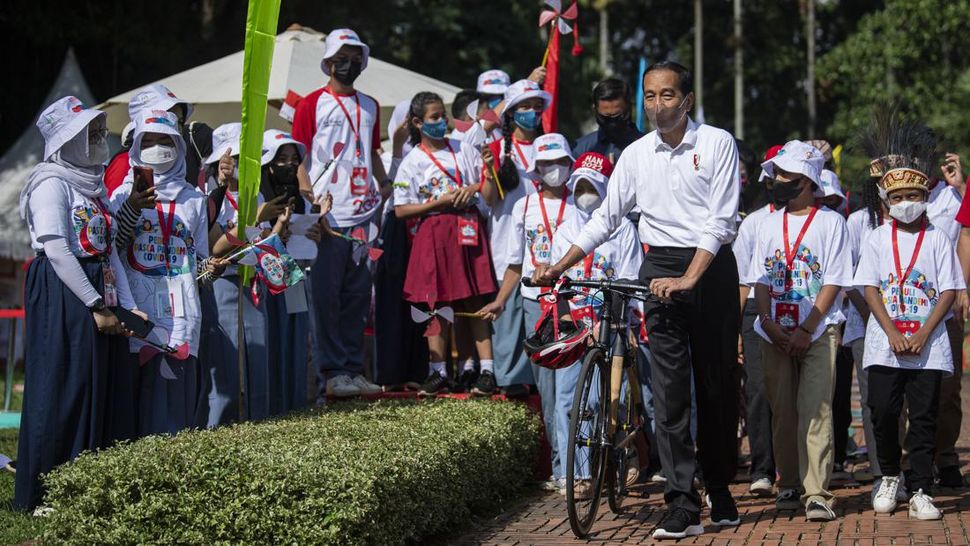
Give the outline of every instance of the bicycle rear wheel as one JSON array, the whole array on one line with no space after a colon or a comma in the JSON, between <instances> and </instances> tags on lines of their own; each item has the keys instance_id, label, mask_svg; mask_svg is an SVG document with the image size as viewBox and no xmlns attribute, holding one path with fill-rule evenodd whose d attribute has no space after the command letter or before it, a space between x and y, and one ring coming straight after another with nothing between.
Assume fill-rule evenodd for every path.
<instances>
[{"instance_id":1,"label":"bicycle rear wheel","mask_svg":"<svg viewBox=\"0 0 970 546\"><path fill-rule=\"evenodd\" d=\"M577 384L570 416L570 427L567 456L566 484L567 509L571 529L577 537L584 538L588 535L596 516L599 507L608 459L608 448L605 444L607 406L601 399L608 394L606 375L602 372L607 369L605 352L599 348L592 348L585 354Z\"/></svg>"}]
</instances>

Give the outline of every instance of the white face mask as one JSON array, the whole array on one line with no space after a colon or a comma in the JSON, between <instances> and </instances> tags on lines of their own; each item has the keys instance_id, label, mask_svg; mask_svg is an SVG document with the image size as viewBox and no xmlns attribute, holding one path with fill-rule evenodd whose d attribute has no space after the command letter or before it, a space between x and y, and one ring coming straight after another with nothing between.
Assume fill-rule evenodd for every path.
<instances>
[{"instance_id":1,"label":"white face mask","mask_svg":"<svg viewBox=\"0 0 970 546\"><path fill-rule=\"evenodd\" d=\"M550 165L548 166L537 166L537 169L541 175L543 183L550 187L558 187L563 185L569 176L569 167L564 165Z\"/></svg>"},{"instance_id":2,"label":"white face mask","mask_svg":"<svg viewBox=\"0 0 970 546\"><path fill-rule=\"evenodd\" d=\"M144 163L152 167L157 173L165 173L173 167L177 159L177 150L174 146L160 145L155 145L150 147L141 149L140 160Z\"/></svg>"},{"instance_id":3,"label":"white face mask","mask_svg":"<svg viewBox=\"0 0 970 546\"><path fill-rule=\"evenodd\" d=\"M575 203L577 207L584 212L589 213L595 210L602 202L602 198L595 192L593 193L585 193L575 196Z\"/></svg>"},{"instance_id":4,"label":"white face mask","mask_svg":"<svg viewBox=\"0 0 970 546\"><path fill-rule=\"evenodd\" d=\"M924 201L903 201L892 205L891 204L889 213L892 217L901 222L908 224L913 222L922 216L925 212L928 204Z\"/></svg>"}]
</instances>

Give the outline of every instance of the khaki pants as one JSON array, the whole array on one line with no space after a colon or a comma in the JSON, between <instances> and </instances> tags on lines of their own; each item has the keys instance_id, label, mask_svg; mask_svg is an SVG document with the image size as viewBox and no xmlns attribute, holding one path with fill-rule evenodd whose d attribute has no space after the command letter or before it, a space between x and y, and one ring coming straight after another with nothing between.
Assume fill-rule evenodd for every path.
<instances>
[{"instance_id":1,"label":"khaki pants","mask_svg":"<svg viewBox=\"0 0 970 546\"><path fill-rule=\"evenodd\" d=\"M837 328L830 325L818 339L812 342L804 356L797 358L790 357L765 340L761 341L762 359L767 395L771 407L774 456L779 477L778 488L802 489L802 502L818 501L831 505L834 496L827 489L830 480L833 461L833 442L832 403L835 373L835 362L839 339Z\"/></svg>"}]
</instances>

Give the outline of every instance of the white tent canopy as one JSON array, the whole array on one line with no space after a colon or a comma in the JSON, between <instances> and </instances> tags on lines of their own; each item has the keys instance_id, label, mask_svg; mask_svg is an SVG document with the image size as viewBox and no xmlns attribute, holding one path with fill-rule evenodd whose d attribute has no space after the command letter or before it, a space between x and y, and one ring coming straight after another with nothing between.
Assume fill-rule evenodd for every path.
<instances>
[{"instance_id":1,"label":"white tent canopy","mask_svg":"<svg viewBox=\"0 0 970 546\"><path fill-rule=\"evenodd\" d=\"M42 161L45 143L43 138L33 122L45 108L59 98L69 95L77 96L87 106L93 105L94 99L82 73L73 50L69 48L59 74L30 125L21 136L4 154L0 160L0 256L20 260L31 257L30 239L25 222L21 219L19 209L19 196L33 167Z\"/></svg>"},{"instance_id":2,"label":"white tent canopy","mask_svg":"<svg viewBox=\"0 0 970 546\"><path fill-rule=\"evenodd\" d=\"M242 74L244 51L238 52L154 82L163 84L181 98L193 103L195 109L191 119L205 122L214 127L226 122L239 121L241 114ZM327 77L320 70L320 62L323 56L325 35L307 28L283 31L276 39L268 94L269 104L265 128L290 129L289 123L278 115L279 108L289 89L303 96L325 85ZM355 83L357 89L375 98L381 106L381 132L386 138L386 124L395 105L401 101L410 99L419 91L432 91L442 96L446 103L450 103L460 88L371 57L367 67ZM127 105L137 88L110 98L98 107L108 112L108 127L111 132L119 134L128 121Z\"/></svg>"}]
</instances>

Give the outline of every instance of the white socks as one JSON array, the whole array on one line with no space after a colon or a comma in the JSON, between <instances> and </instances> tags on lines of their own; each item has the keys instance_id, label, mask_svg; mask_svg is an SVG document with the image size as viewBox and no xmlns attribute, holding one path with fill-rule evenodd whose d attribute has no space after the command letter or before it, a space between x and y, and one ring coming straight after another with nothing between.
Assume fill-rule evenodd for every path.
<instances>
[{"instance_id":1,"label":"white socks","mask_svg":"<svg viewBox=\"0 0 970 546\"><path fill-rule=\"evenodd\" d=\"M462 369L463 372L472 371L474 371L474 359L470 358L464 362Z\"/></svg>"},{"instance_id":2,"label":"white socks","mask_svg":"<svg viewBox=\"0 0 970 546\"><path fill-rule=\"evenodd\" d=\"M486 360L480 360L480 372L484 373L487 371L494 374L494 363L492 359Z\"/></svg>"},{"instance_id":3,"label":"white socks","mask_svg":"<svg viewBox=\"0 0 970 546\"><path fill-rule=\"evenodd\" d=\"M430 362L430 373L436 372L443 377L447 377L446 363L444 361L440 362Z\"/></svg>"}]
</instances>

